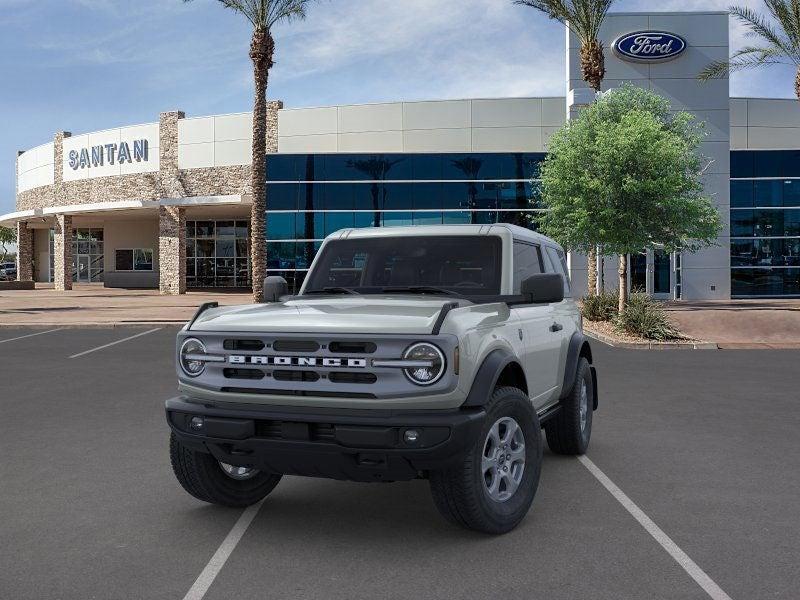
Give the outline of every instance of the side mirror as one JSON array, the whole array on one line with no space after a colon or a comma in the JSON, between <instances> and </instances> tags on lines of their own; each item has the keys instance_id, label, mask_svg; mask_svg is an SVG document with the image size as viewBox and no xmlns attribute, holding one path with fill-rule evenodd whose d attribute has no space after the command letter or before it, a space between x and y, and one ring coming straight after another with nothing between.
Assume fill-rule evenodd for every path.
<instances>
[{"instance_id":1,"label":"side mirror","mask_svg":"<svg viewBox=\"0 0 800 600\"><path fill-rule=\"evenodd\" d=\"M288 283L282 276L267 276L264 281L264 296L265 302L278 302L282 296L288 295Z\"/></svg>"},{"instance_id":2,"label":"side mirror","mask_svg":"<svg viewBox=\"0 0 800 600\"><path fill-rule=\"evenodd\" d=\"M554 303L561 302L564 298L564 283L562 275L554 273L533 274L521 282L521 294L530 298L532 303Z\"/></svg>"}]
</instances>

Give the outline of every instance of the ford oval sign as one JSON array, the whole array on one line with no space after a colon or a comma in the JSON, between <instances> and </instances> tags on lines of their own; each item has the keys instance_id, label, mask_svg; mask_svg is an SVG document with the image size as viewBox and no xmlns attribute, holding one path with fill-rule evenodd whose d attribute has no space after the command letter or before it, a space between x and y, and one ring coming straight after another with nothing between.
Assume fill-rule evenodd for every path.
<instances>
[{"instance_id":1,"label":"ford oval sign","mask_svg":"<svg viewBox=\"0 0 800 600\"><path fill-rule=\"evenodd\" d=\"M656 62L674 59L685 51L687 44L683 38L672 33L653 31L645 31L626 34L618 38L613 45L613 50L617 55L626 60L640 62Z\"/></svg>"}]
</instances>

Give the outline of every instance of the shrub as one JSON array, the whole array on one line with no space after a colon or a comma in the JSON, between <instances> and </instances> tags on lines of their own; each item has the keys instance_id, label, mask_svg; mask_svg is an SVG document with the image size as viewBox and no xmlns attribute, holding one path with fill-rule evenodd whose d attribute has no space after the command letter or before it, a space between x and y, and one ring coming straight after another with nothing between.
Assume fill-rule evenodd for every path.
<instances>
[{"instance_id":1,"label":"shrub","mask_svg":"<svg viewBox=\"0 0 800 600\"><path fill-rule=\"evenodd\" d=\"M582 299L582 314L583 318L589 321L609 321L613 320L617 313L618 307L618 291L605 291L600 294L591 296L587 296Z\"/></svg>"},{"instance_id":2,"label":"shrub","mask_svg":"<svg viewBox=\"0 0 800 600\"><path fill-rule=\"evenodd\" d=\"M625 309L614 321L616 328L627 333L651 340L660 341L683 339L685 338L675 327L660 304L645 294L635 293L630 296L629 301Z\"/></svg>"}]
</instances>

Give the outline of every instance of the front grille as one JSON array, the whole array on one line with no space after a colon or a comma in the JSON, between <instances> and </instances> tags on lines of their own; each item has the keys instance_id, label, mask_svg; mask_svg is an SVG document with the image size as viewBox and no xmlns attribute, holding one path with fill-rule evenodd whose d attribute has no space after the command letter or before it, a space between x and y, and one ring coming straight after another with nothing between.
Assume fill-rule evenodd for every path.
<instances>
[{"instance_id":1,"label":"front grille","mask_svg":"<svg viewBox=\"0 0 800 600\"><path fill-rule=\"evenodd\" d=\"M329 349L331 353L370 354L376 352L378 346L373 342L347 341L334 341L329 344Z\"/></svg>"},{"instance_id":2,"label":"front grille","mask_svg":"<svg viewBox=\"0 0 800 600\"><path fill-rule=\"evenodd\" d=\"M272 396L290 396L311 397L334 398L373 399L377 398L376 394L367 393L345 392L322 391L302 390L267 389L232 387L223 387L220 391L224 393L249 394Z\"/></svg>"},{"instance_id":3,"label":"front grille","mask_svg":"<svg viewBox=\"0 0 800 600\"><path fill-rule=\"evenodd\" d=\"M305 340L276 340L273 345L274 352L305 352L312 353L317 352L320 348L320 344L315 341Z\"/></svg>"},{"instance_id":4,"label":"front grille","mask_svg":"<svg viewBox=\"0 0 800 600\"><path fill-rule=\"evenodd\" d=\"M242 351L251 351L255 352L263 350L266 344L262 341L257 339L228 339L223 341L223 346L225 350Z\"/></svg>"},{"instance_id":5,"label":"front grille","mask_svg":"<svg viewBox=\"0 0 800 600\"><path fill-rule=\"evenodd\" d=\"M273 378L278 381L312 382L316 382L320 379L320 375L318 373L311 371L301 371L279 370L273 371Z\"/></svg>"},{"instance_id":6,"label":"front grille","mask_svg":"<svg viewBox=\"0 0 800 600\"><path fill-rule=\"evenodd\" d=\"M224 377L230 379L255 380L259 380L265 378L265 373L259 369L250 369L228 368L224 368L223 373Z\"/></svg>"},{"instance_id":7,"label":"front grille","mask_svg":"<svg viewBox=\"0 0 800 600\"><path fill-rule=\"evenodd\" d=\"M331 372L329 375L329 381L336 383L372 384L377 381L377 376L372 373L350 372Z\"/></svg>"}]
</instances>

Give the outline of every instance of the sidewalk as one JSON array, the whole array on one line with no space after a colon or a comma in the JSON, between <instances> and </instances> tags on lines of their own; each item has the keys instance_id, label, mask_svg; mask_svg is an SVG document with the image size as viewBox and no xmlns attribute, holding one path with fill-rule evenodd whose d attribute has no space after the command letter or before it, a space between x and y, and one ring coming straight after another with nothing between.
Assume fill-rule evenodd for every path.
<instances>
[{"instance_id":1,"label":"sidewalk","mask_svg":"<svg viewBox=\"0 0 800 600\"><path fill-rule=\"evenodd\" d=\"M665 308L683 333L693 338L714 341L722 348L730 349L747 348L771 348L775 349L800 348L800 300L790 300L745 300L710 302L678 302L665 304Z\"/></svg>"},{"instance_id":2,"label":"sidewalk","mask_svg":"<svg viewBox=\"0 0 800 600\"><path fill-rule=\"evenodd\" d=\"M96 284L76 284L72 291L58 292L43 286L31 291L0 291L0 327L75 327L112 326L138 324L181 324L189 321L201 303L214 301L222 305L248 304L252 301L250 292L192 291L180 296L163 296L156 290L134 290L105 288Z\"/></svg>"}]
</instances>

